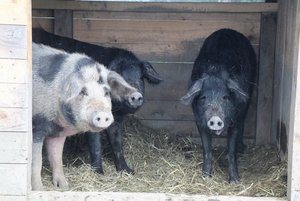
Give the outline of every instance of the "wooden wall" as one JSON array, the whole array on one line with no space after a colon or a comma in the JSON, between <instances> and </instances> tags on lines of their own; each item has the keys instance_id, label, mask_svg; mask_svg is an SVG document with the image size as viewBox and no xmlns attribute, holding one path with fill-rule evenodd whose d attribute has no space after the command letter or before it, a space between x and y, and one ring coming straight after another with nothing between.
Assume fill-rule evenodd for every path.
<instances>
[{"instance_id":1,"label":"wooden wall","mask_svg":"<svg viewBox=\"0 0 300 201\"><path fill-rule=\"evenodd\" d=\"M99 3L77 2L77 6L69 2L52 3L45 1L33 1L33 27L41 27L54 33L56 16L55 9L73 9L73 17L70 25L73 38L95 44L124 48L134 52L140 59L147 60L153 65L162 76L164 80L160 85L156 86L146 84L145 105L136 115L141 119L143 123L154 128L166 128L176 135L190 135L198 138L198 134L191 108L180 104L179 99L186 93L193 63L206 37L213 32L222 28L231 28L241 32L248 37L256 51L259 59L262 12L275 13L277 4L248 4L247 6L240 4L197 4L187 3L183 4L145 3ZM270 143L272 92L272 77L267 76L267 85L264 86L266 95L262 96L257 93L258 86L254 94L246 121L245 134L246 139L252 144L258 134L258 144L266 144ZM263 69L274 69L269 63L263 63ZM268 60L274 55L268 53L263 56ZM270 42L271 34L263 40ZM257 106L257 97L261 99ZM274 21L271 26L276 27ZM261 108L257 114L257 107ZM257 119L260 120L257 127ZM264 51L269 48L264 47ZM266 82L264 78L261 82Z\"/></svg>"},{"instance_id":2,"label":"wooden wall","mask_svg":"<svg viewBox=\"0 0 300 201\"><path fill-rule=\"evenodd\" d=\"M29 173L30 159L31 129L31 1L27 0L1 0L0 5L1 8L0 17L0 92L1 96L0 101L0 190L0 201L25 201L27 193L29 189Z\"/></svg>"},{"instance_id":3,"label":"wooden wall","mask_svg":"<svg viewBox=\"0 0 300 201\"><path fill-rule=\"evenodd\" d=\"M300 15L300 0L281 0L279 3L280 6L278 18L278 23L276 49L275 72L274 105L273 110L274 114L273 123L275 129L274 133L278 142L278 146L280 150L280 155L284 158L288 155L288 193L289 199L293 201L300 200L300 175L299 171L300 163L299 157L300 153L300 86L300 73L299 69L300 65Z\"/></svg>"}]
</instances>

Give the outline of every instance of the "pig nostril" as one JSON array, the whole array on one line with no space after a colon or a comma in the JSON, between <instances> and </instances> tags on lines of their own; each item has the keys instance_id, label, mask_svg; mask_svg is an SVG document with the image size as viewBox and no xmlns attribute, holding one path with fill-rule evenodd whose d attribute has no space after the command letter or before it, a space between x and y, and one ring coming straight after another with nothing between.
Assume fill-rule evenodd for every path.
<instances>
[{"instance_id":1,"label":"pig nostril","mask_svg":"<svg viewBox=\"0 0 300 201\"><path fill-rule=\"evenodd\" d=\"M222 122L218 122L218 126L222 126Z\"/></svg>"},{"instance_id":2,"label":"pig nostril","mask_svg":"<svg viewBox=\"0 0 300 201\"><path fill-rule=\"evenodd\" d=\"M99 117L97 117L96 120L99 121L102 119Z\"/></svg>"},{"instance_id":3,"label":"pig nostril","mask_svg":"<svg viewBox=\"0 0 300 201\"><path fill-rule=\"evenodd\" d=\"M132 97L131 100L134 101L135 101L135 97Z\"/></svg>"},{"instance_id":4,"label":"pig nostril","mask_svg":"<svg viewBox=\"0 0 300 201\"><path fill-rule=\"evenodd\" d=\"M212 121L210 121L210 125L213 126L214 124L214 122Z\"/></svg>"},{"instance_id":5,"label":"pig nostril","mask_svg":"<svg viewBox=\"0 0 300 201\"><path fill-rule=\"evenodd\" d=\"M141 97L139 97L138 100L141 101L144 99Z\"/></svg>"},{"instance_id":6,"label":"pig nostril","mask_svg":"<svg viewBox=\"0 0 300 201\"><path fill-rule=\"evenodd\" d=\"M109 118L106 118L105 121L108 122L109 120Z\"/></svg>"}]
</instances>

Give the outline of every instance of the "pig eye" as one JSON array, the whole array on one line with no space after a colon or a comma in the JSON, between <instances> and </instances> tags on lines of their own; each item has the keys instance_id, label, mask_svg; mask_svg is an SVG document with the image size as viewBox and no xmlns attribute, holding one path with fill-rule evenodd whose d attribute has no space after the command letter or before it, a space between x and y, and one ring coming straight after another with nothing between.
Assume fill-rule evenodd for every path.
<instances>
[{"instance_id":1,"label":"pig eye","mask_svg":"<svg viewBox=\"0 0 300 201\"><path fill-rule=\"evenodd\" d=\"M103 80L102 76L100 76L97 82L100 84L103 84Z\"/></svg>"},{"instance_id":2,"label":"pig eye","mask_svg":"<svg viewBox=\"0 0 300 201\"><path fill-rule=\"evenodd\" d=\"M84 96L88 96L87 89L84 87L83 87L80 92L80 95Z\"/></svg>"},{"instance_id":3,"label":"pig eye","mask_svg":"<svg viewBox=\"0 0 300 201\"><path fill-rule=\"evenodd\" d=\"M106 87L104 87L104 92L105 90L104 96L106 97L110 97L111 95L111 91Z\"/></svg>"},{"instance_id":4,"label":"pig eye","mask_svg":"<svg viewBox=\"0 0 300 201\"><path fill-rule=\"evenodd\" d=\"M229 100L229 96L228 95L224 95L226 96L223 96L223 100Z\"/></svg>"}]
</instances>

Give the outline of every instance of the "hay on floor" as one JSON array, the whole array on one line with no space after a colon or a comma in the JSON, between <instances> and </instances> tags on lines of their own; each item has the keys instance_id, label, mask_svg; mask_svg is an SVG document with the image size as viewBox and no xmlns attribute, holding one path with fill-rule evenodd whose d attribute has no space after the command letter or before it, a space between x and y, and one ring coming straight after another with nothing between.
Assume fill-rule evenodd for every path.
<instances>
[{"instance_id":1,"label":"hay on floor","mask_svg":"<svg viewBox=\"0 0 300 201\"><path fill-rule=\"evenodd\" d=\"M142 125L136 118L130 118L126 123L124 142L124 149L126 161L135 171L135 175L129 175L125 173L116 172L113 161L107 157L103 157L104 165L104 175L98 174L91 170L87 151L75 154L65 149L64 157L66 160L64 171L69 182L71 191L94 191L127 192L150 192L173 193L199 194L210 195L232 195L255 196L272 196L281 197L286 195L287 183L287 172L286 168L287 164L285 161L281 162L278 158L276 148L271 146L252 146L248 145L246 152L238 157L238 165L241 182L237 184L228 184L228 177L226 150L223 148L214 148L214 176L209 178L201 175L202 155L200 145L193 144L189 138L175 138L172 134L165 130L154 130ZM49 170L49 166L43 166L43 182L47 190L60 190L54 188L51 182L51 174Z\"/></svg>"}]
</instances>

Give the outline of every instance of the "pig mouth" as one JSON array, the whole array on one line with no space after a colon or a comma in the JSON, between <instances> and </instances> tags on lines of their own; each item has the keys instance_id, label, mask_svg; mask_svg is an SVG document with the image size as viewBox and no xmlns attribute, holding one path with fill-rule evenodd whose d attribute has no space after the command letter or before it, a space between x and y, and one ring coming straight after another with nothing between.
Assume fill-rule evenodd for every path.
<instances>
[{"instance_id":1,"label":"pig mouth","mask_svg":"<svg viewBox=\"0 0 300 201\"><path fill-rule=\"evenodd\" d=\"M219 129L221 130L211 130L211 132L219 136L220 135L223 133L223 129Z\"/></svg>"}]
</instances>

